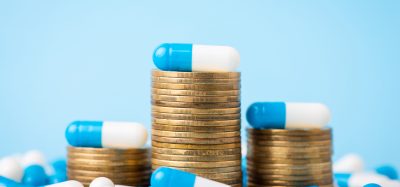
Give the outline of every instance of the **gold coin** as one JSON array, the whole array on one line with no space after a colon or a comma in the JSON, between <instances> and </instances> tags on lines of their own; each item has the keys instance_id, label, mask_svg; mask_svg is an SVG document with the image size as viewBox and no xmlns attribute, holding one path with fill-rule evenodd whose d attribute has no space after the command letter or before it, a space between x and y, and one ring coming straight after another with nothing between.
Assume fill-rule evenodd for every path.
<instances>
[{"instance_id":1,"label":"gold coin","mask_svg":"<svg viewBox=\"0 0 400 187\"><path fill-rule=\"evenodd\" d=\"M303 136L322 135L326 135L331 134L331 128L317 129L258 129L248 128L246 129L249 134L258 135L278 135L297 136Z\"/></svg>"},{"instance_id":2,"label":"gold coin","mask_svg":"<svg viewBox=\"0 0 400 187\"><path fill-rule=\"evenodd\" d=\"M155 77L163 77L182 78L199 78L206 79L204 78L213 79L227 79L240 78L240 72L184 72L168 71L152 70L152 76Z\"/></svg>"},{"instance_id":3,"label":"gold coin","mask_svg":"<svg viewBox=\"0 0 400 187\"><path fill-rule=\"evenodd\" d=\"M282 153L285 152L291 152L298 153L296 152L303 153L310 153L318 152L316 153L325 152L331 152L332 150L332 148L328 146L329 147L302 147L298 148L290 147L276 147L268 146L270 147L264 146L249 146L248 149L248 151L253 152L276 152L274 151Z\"/></svg>"},{"instance_id":4,"label":"gold coin","mask_svg":"<svg viewBox=\"0 0 400 187\"><path fill-rule=\"evenodd\" d=\"M236 137L240 137L240 133L239 131L233 132L218 132L214 133L210 132L205 133L201 132L180 132L168 131L164 131L153 129L152 130L152 135L157 136L169 137L178 138L203 138L208 139L223 138Z\"/></svg>"},{"instance_id":5,"label":"gold coin","mask_svg":"<svg viewBox=\"0 0 400 187\"><path fill-rule=\"evenodd\" d=\"M257 166L254 167L256 168L250 167L246 167L247 171L247 173L262 174L284 175L291 176L302 176L315 175L328 174L332 174L332 172L331 168L318 169L312 170L294 170L282 168L283 169L269 169L257 168Z\"/></svg>"},{"instance_id":6,"label":"gold coin","mask_svg":"<svg viewBox=\"0 0 400 187\"><path fill-rule=\"evenodd\" d=\"M172 78L168 77L152 76L152 81L154 82L165 83L184 84L194 84L199 83L218 84L230 84L238 82L240 82L240 77L229 79L222 79L196 78Z\"/></svg>"},{"instance_id":7,"label":"gold coin","mask_svg":"<svg viewBox=\"0 0 400 187\"><path fill-rule=\"evenodd\" d=\"M208 162L190 162L184 161L186 162L180 161L169 161L152 158L152 163L154 163L160 165L176 167L183 167L202 168L206 168L225 167L236 166L241 165L241 160L224 161Z\"/></svg>"},{"instance_id":8,"label":"gold coin","mask_svg":"<svg viewBox=\"0 0 400 187\"><path fill-rule=\"evenodd\" d=\"M269 169L276 169L285 168L295 170L303 170L314 169L318 169L331 168L332 166L332 162L314 164L310 164L304 165L305 164L300 165L288 164L265 164L249 162L249 160L246 164L249 166L260 168Z\"/></svg>"},{"instance_id":9,"label":"gold coin","mask_svg":"<svg viewBox=\"0 0 400 187\"><path fill-rule=\"evenodd\" d=\"M201 114L215 115L224 114L238 114L241 112L240 108L227 108L217 109L207 109L187 108L182 108L170 107L152 106L152 112L164 113L181 114L196 114L194 115Z\"/></svg>"},{"instance_id":10,"label":"gold coin","mask_svg":"<svg viewBox=\"0 0 400 187\"><path fill-rule=\"evenodd\" d=\"M145 160L149 158L150 157L149 154L143 155L127 156L129 155L109 155L99 154L101 155L82 153L69 153L67 154L68 158L74 158L79 159L79 158L83 159L102 160L110 160L114 161L123 160Z\"/></svg>"},{"instance_id":11,"label":"gold coin","mask_svg":"<svg viewBox=\"0 0 400 187\"><path fill-rule=\"evenodd\" d=\"M179 138L163 137L152 135L152 140L160 142L169 143L173 143L192 144L200 144L198 145L207 144L217 144L232 143L236 143L241 141L241 138L238 136L239 137L220 138Z\"/></svg>"},{"instance_id":12,"label":"gold coin","mask_svg":"<svg viewBox=\"0 0 400 187\"><path fill-rule=\"evenodd\" d=\"M205 127L199 126L176 126L159 124L153 123L152 125L152 129L167 131L184 132L229 132L240 131L240 126L236 125L228 126L203 126Z\"/></svg>"},{"instance_id":13,"label":"gold coin","mask_svg":"<svg viewBox=\"0 0 400 187\"><path fill-rule=\"evenodd\" d=\"M153 148L152 152L155 153L163 154L176 155L183 155L202 156L215 156L234 155L241 154L241 148L228 149L220 150L191 150L179 149L175 149L163 148L153 147Z\"/></svg>"},{"instance_id":14,"label":"gold coin","mask_svg":"<svg viewBox=\"0 0 400 187\"><path fill-rule=\"evenodd\" d=\"M147 164L148 165L129 166L114 166L96 165L83 165L79 164L75 165L70 163L67 166L67 170L81 170L94 171L113 172L126 172L143 171L148 170L150 167L151 163Z\"/></svg>"},{"instance_id":15,"label":"gold coin","mask_svg":"<svg viewBox=\"0 0 400 187\"><path fill-rule=\"evenodd\" d=\"M259 158L259 159L271 157L286 159L305 159L320 158L324 158L331 157L332 153L330 152L311 153L296 153L282 152L284 153L276 152L252 152L248 150L247 155L247 156L255 159Z\"/></svg>"},{"instance_id":16,"label":"gold coin","mask_svg":"<svg viewBox=\"0 0 400 187\"><path fill-rule=\"evenodd\" d=\"M311 159L307 159L295 160L291 159L273 158L267 157L263 158L257 157L259 158L247 157L247 160L256 163L286 163L301 164L305 164L320 163L331 162L331 158L329 157L325 158Z\"/></svg>"},{"instance_id":17,"label":"gold coin","mask_svg":"<svg viewBox=\"0 0 400 187\"><path fill-rule=\"evenodd\" d=\"M186 120L175 120L161 119L153 118L152 121L153 123L160 124L168 125L183 126L200 126L204 127L209 126L230 126L235 125L240 126L241 122L241 120L240 119L232 120L204 121Z\"/></svg>"},{"instance_id":18,"label":"gold coin","mask_svg":"<svg viewBox=\"0 0 400 187\"><path fill-rule=\"evenodd\" d=\"M141 183L149 181L150 177L148 175L147 177L135 178L116 178L110 177L110 180L117 184L128 183L133 184L137 183ZM91 176L85 176L79 175L67 174L69 180L76 180L82 182L82 183L89 182L89 183L97 177Z\"/></svg>"},{"instance_id":19,"label":"gold coin","mask_svg":"<svg viewBox=\"0 0 400 187\"><path fill-rule=\"evenodd\" d=\"M178 149L186 149L193 150L191 149L204 150L212 150L227 149L240 148L241 146L241 144L239 143L225 144L216 144L210 145L204 144L206 145L187 144L181 144L165 143L154 141L152 141L152 146L155 147L163 148Z\"/></svg>"},{"instance_id":20,"label":"gold coin","mask_svg":"<svg viewBox=\"0 0 400 187\"><path fill-rule=\"evenodd\" d=\"M247 187L261 187L265 186L272 187L298 187L298 185L269 185L269 184L267 185L259 184L252 182L248 182L247 185ZM334 185L330 184L326 185L318 185L318 187L334 187ZM306 185L309 186L313 186L311 185Z\"/></svg>"},{"instance_id":21,"label":"gold coin","mask_svg":"<svg viewBox=\"0 0 400 187\"><path fill-rule=\"evenodd\" d=\"M137 178L146 177L150 176L151 172L151 170L138 172L122 172L118 173L112 172L91 171L81 170L68 170L67 173L71 175L78 175L90 177L101 177L99 176L114 178Z\"/></svg>"},{"instance_id":22,"label":"gold coin","mask_svg":"<svg viewBox=\"0 0 400 187\"><path fill-rule=\"evenodd\" d=\"M166 89L152 88L151 91L152 94L166 95L181 96L235 96L240 97L240 90L236 90L216 91L209 91L189 90L180 90Z\"/></svg>"},{"instance_id":23,"label":"gold coin","mask_svg":"<svg viewBox=\"0 0 400 187\"><path fill-rule=\"evenodd\" d=\"M129 161L121 160L117 162L113 161L102 161L86 159L82 159L68 158L68 164L75 165L80 165L78 164L87 165L97 165L116 166L129 166L142 165L146 165L147 163L146 161L138 160L140 161L135 160L133 161Z\"/></svg>"},{"instance_id":24,"label":"gold coin","mask_svg":"<svg viewBox=\"0 0 400 187\"><path fill-rule=\"evenodd\" d=\"M331 141L332 137L331 135L326 135L308 136L294 136L276 135L255 135L247 133L247 135L248 139L262 141L279 141L298 142L305 142L324 141Z\"/></svg>"},{"instance_id":25,"label":"gold coin","mask_svg":"<svg viewBox=\"0 0 400 187\"><path fill-rule=\"evenodd\" d=\"M189 108L193 108L206 109L211 108L209 109L222 108L227 108L240 107L240 102L235 102L217 103L197 103L179 102L175 102L156 100L152 100L151 102L153 105L166 107L170 107Z\"/></svg>"},{"instance_id":26,"label":"gold coin","mask_svg":"<svg viewBox=\"0 0 400 187\"><path fill-rule=\"evenodd\" d=\"M149 148L133 149L118 149L102 148L98 148L80 147L76 147L68 146L67 149L68 152L73 153L84 153L103 154L110 154L114 155L117 154L121 155L126 154L126 155L135 154L139 154L148 153L150 149Z\"/></svg>"},{"instance_id":27,"label":"gold coin","mask_svg":"<svg viewBox=\"0 0 400 187\"><path fill-rule=\"evenodd\" d=\"M192 161L199 162L218 161L226 161L237 160L241 160L241 156L240 154L234 155L227 155L218 157L214 156L196 156L178 155L173 155L163 154L153 153L152 155L152 159L153 158L161 160L180 161Z\"/></svg>"},{"instance_id":28,"label":"gold coin","mask_svg":"<svg viewBox=\"0 0 400 187\"><path fill-rule=\"evenodd\" d=\"M151 100L158 100L163 101L178 102L197 103L217 103L236 102L240 102L240 97L236 96L206 96L208 97L200 96L178 96L164 95L152 94L151 98L153 99Z\"/></svg>"},{"instance_id":29,"label":"gold coin","mask_svg":"<svg viewBox=\"0 0 400 187\"><path fill-rule=\"evenodd\" d=\"M321 185L333 184L333 179L323 179L317 180L299 181L287 181L280 179L264 179L248 177L248 181L258 183L256 184L269 185L278 185L297 186L302 186Z\"/></svg>"},{"instance_id":30,"label":"gold coin","mask_svg":"<svg viewBox=\"0 0 400 187\"><path fill-rule=\"evenodd\" d=\"M241 178L237 177L239 178L224 179L209 179L211 180L215 180L215 181L229 185L233 185L234 184L236 185L241 183L242 182L242 178Z\"/></svg>"},{"instance_id":31,"label":"gold coin","mask_svg":"<svg viewBox=\"0 0 400 187\"><path fill-rule=\"evenodd\" d=\"M219 173L203 173L197 174L198 176L209 179L214 179L212 180L219 179L224 179L241 178L242 176L242 172L240 171L236 171L238 172Z\"/></svg>"},{"instance_id":32,"label":"gold coin","mask_svg":"<svg viewBox=\"0 0 400 187\"><path fill-rule=\"evenodd\" d=\"M194 168L176 167L172 167L170 168L175 168L180 170L197 174L204 173L220 173L233 172L237 172L241 171L241 166L234 166L230 167L225 167L207 168ZM153 171L164 165L162 165L152 164L152 167Z\"/></svg>"},{"instance_id":33,"label":"gold coin","mask_svg":"<svg viewBox=\"0 0 400 187\"><path fill-rule=\"evenodd\" d=\"M297 142L291 141L293 142L283 141L270 141L260 140L248 139L248 145L257 146L262 146L285 147L331 147L332 143L331 141L324 141L306 142Z\"/></svg>"},{"instance_id":34,"label":"gold coin","mask_svg":"<svg viewBox=\"0 0 400 187\"><path fill-rule=\"evenodd\" d=\"M286 175L270 174L248 173L248 176L254 179L269 180L273 180L292 181L310 181L321 180L332 179L332 175L331 173L318 175L299 176L290 176Z\"/></svg>"},{"instance_id":35,"label":"gold coin","mask_svg":"<svg viewBox=\"0 0 400 187\"><path fill-rule=\"evenodd\" d=\"M240 119L241 114L225 114L213 115L205 114L207 115L184 114L180 114L162 113L152 112L152 116L156 118L166 119L183 120L195 120L208 121L219 120L223 120Z\"/></svg>"},{"instance_id":36,"label":"gold coin","mask_svg":"<svg viewBox=\"0 0 400 187\"><path fill-rule=\"evenodd\" d=\"M152 86L153 88L164 89L184 90L190 90L209 91L220 91L235 90L239 90L240 88L240 82L239 82L232 84L178 84L166 83L162 83L152 82Z\"/></svg>"}]
</instances>

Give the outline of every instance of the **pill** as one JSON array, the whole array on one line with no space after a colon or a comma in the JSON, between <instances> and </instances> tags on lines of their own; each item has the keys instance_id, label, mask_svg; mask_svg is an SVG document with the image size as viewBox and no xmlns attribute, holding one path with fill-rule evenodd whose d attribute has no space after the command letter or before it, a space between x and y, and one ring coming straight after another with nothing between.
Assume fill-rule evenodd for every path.
<instances>
[{"instance_id":1,"label":"pill","mask_svg":"<svg viewBox=\"0 0 400 187\"><path fill-rule=\"evenodd\" d=\"M27 186L23 185L20 183L9 178L2 176L0 176L0 187L25 187Z\"/></svg>"},{"instance_id":2,"label":"pill","mask_svg":"<svg viewBox=\"0 0 400 187\"><path fill-rule=\"evenodd\" d=\"M47 162L42 152L41 152L37 150L30 150L23 155L21 160L21 164L24 168L29 166L32 165L40 165L44 167L47 165Z\"/></svg>"},{"instance_id":3,"label":"pill","mask_svg":"<svg viewBox=\"0 0 400 187\"><path fill-rule=\"evenodd\" d=\"M324 105L319 103L297 103L275 102L256 102L249 106L246 114L247 120L251 126L255 128L276 129L283 129L306 128L321 128L325 126L330 120L330 112L328 108Z\"/></svg>"},{"instance_id":4,"label":"pill","mask_svg":"<svg viewBox=\"0 0 400 187\"><path fill-rule=\"evenodd\" d=\"M161 70L168 71L198 72L229 72L234 71L239 66L240 60L240 56L237 50L231 47L227 46L200 45L194 44L165 43L164 43L156 48L153 54L153 61L157 68Z\"/></svg>"},{"instance_id":5,"label":"pill","mask_svg":"<svg viewBox=\"0 0 400 187\"><path fill-rule=\"evenodd\" d=\"M336 161L333 165L333 171L336 173L349 173L360 172L364 170L364 162L362 158L357 154L353 153L349 153L349 154L343 156Z\"/></svg>"},{"instance_id":6,"label":"pill","mask_svg":"<svg viewBox=\"0 0 400 187\"><path fill-rule=\"evenodd\" d=\"M36 164L28 166L24 170L24 174L22 179L22 183L26 185L35 186L39 186L46 185L47 183L47 177L46 173L44 169L41 165L34 165Z\"/></svg>"},{"instance_id":7,"label":"pill","mask_svg":"<svg viewBox=\"0 0 400 187\"><path fill-rule=\"evenodd\" d=\"M147 138L147 131L145 127L141 124L132 122L113 122L91 121L74 121L67 127L65 135L68 142L71 146L79 147L112 148L122 149L135 148L140 148L144 146L146 142Z\"/></svg>"},{"instance_id":8,"label":"pill","mask_svg":"<svg viewBox=\"0 0 400 187\"><path fill-rule=\"evenodd\" d=\"M83 184L77 181L73 180L69 180L69 181L62 182L54 184L44 186L47 187L84 187Z\"/></svg>"},{"instance_id":9,"label":"pill","mask_svg":"<svg viewBox=\"0 0 400 187\"><path fill-rule=\"evenodd\" d=\"M375 183L370 183L363 186L364 187L380 187L382 186Z\"/></svg>"},{"instance_id":10,"label":"pill","mask_svg":"<svg viewBox=\"0 0 400 187\"><path fill-rule=\"evenodd\" d=\"M20 183L23 175L23 169L18 160L13 157L6 157L0 160L0 176L2 176L13 180Z\"/></svg>"},{"instance_id":11,"label":"pill","mask_svg":"<svg viewBox=\"0 0 400 187\"><path fill-rule=\"evenodd\" d=\"M384 165L377 167L375 170L377 173L388 177L390 179L395 180L399 179L398 174L398 173L395 167L390 165Z\"/></svg>"},{"instance_id":12,"label":"pill","mask_svg":"<svg viewBox=\"0 0 400 187\"><path fill-rule=\"evenodd\" d=\"M358 172L354 173L335 173L334 176L335 180L336 180L339 187L350 187L348 186L355 187L361 187L368 184L373 183L377 184L381 186L400 187L400 182L398 181L391 180L387 177L373 172Z\"/></svg>"},{"instance_id":13,"label":"pill","mask_svg":"<svg viewBox=\"0 0 400 187\"><path fill-rule=\"evenodd\" d=\"M89 187L114 187L114 183L108 178L104 177L100 177L96 178L91 182Z\"/></svg>"},{"instance_id":14,"label":"pill","mask_svg":"<svg viewBox=\"0 0 400 187\"><path fill-rule=\"evenodd\" d=\"M176 186L183 187L229 187L229 185L228 185L207 179L197 176L194 174L166 167L161 167L154 171L151 177L151 186L154 187L178 187Z\"/></svg>"}]
</instances>

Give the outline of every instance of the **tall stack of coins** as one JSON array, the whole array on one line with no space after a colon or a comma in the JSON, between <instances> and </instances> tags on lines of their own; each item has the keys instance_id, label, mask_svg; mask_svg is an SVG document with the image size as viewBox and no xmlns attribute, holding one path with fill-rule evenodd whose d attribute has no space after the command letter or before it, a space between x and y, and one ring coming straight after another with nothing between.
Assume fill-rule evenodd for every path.
<instances>
[{"instance_id":1,"label":"tall stack of coins","mask_svg":"<svg viewBox=\"0 0 400 187\"><path fill-rule=\"evenodd\" d=\"M116 184L134 186L149 186L149 180L151 172L150 161L150 149L125 149L127 150L101 148L100 148L67 147L68 152L67 157L68 158L67 165L67 174L69 179L79 181L86 186L88 186L92 180L98 177L106 177L112 180Z\"/></svg>"},{"instance_id":2,"label":"tall stack of coins","mask_svg":"<svg viewBox=\"0 0 400 187\"><path fill-rule=\"evenodd\" d=\"M331 155L332 155L331 129L306 129L302 130L278 129L257 129L247 128L248 144L247 161L248 187L273 186L306 186L317 185L321 187L333 187Z\"/></svg>"},{"instance_id":3,"label":"tall stack of coins","mask_svg":"<svg viewBox=\"0 0 400 187\"><path fill-rule=\"evenodd\" d=\"M153 70L152 73L152 168L156 169L161 166L171 167L197 174L199 176L234 186L241 186L241 149L240 126L240 73L236 72L173 72Z\"/></svg>"}]
</instances>

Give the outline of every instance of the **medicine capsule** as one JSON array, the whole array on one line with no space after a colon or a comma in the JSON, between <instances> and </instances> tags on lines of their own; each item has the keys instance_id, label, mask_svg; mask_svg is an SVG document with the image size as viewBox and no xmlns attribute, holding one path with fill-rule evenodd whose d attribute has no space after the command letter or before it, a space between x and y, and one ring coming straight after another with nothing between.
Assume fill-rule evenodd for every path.
<instances>
[{"instance_id":1,"label":"medicine capsule","mask_svg":"<svg viewBox=\"0 0 400 187\"><path fill-rule=\"evenodd\" d=\"M333 165L333 171L336 173L351 173L360 172L364 170L364 162L361 156L357 155L359 154L349 153L351 154L347 154L338 159Z\"/></svg>"},{"instance_id":2,"label":"medicine capsule","mask_svg":"<svg viewBox=\"0 0 400 187\"><path fill-rule=\"evenodd\" d=\"M20 183L23 175L23 169L17 160L13 157L6 157L0 160L0 176L2 176L13 180Z\"/></svg>"},{"instance_id":3,"label":"medicine capsule","mask_svg":"<svg viewBox=\"0 0 400 187\"><path fill-rule=\"evenodd\" d=\"M357 172L352 174L348 173L336 173L335 172L334 177L337 182L338 187L352 187L352 186L356 187L363 186L367 185L371 183L377 184L384 187L388 186L393 187L400 187L400 182L395 180L391 180L387 177L376 173L370 172Z\"/></svg>"},{"instance_id":4,"label":"medicine capsule","mask_svg":"<svg viewBox=\"0 0 400 187\"><path fill-rule=\"evenodd\" d=\"M44 169L41 165L30 165L24 169L24 174L22 179L22 183L25 185L32 186L39 186L46 185L47 183L47 177L46 173Z\"/></svg>"},{"instance_id":5,"label":"medicine capsule","mask_svg":"<svg viewBox=\"0 0 400 187\"><path fill-rule=\"evenodd\" d=\"M251 126L255 128L266 129L284 129L307 128L321 128L325 126L330 120L330 111L325 105L317 103L296 103L274 102L256 102L251 105L248 109L246 114L247 120Z\"/></svg>"},{"instance_id":6,"label":"medicine capsule","mask_svg":"<svg viewBox=\"0 0 400 187\"><path fill-rule=\"evenodd\" d=\"M164 43L156 48L153 54L153 62L160 70L169 71L197 72L229 72L234 71L239 66L240 60L240 56L237 50L231 47L227 46L198 45L194 44L165 43Z\"/></svg>"},{"instance_id":7,"label":"medicine capsule","mask_svg":"<svg viewBox=\"0 0 400 187\"><path fill-rule=\"evenodd\" d=\"M194 175L194 174L166 167L161 167L154 171L151 177L151 186L154 187L229 187L229 185L228 185L207 179Z\"/></svg>"},{"instance_id":8,"label":"medicine capsule","mask_svg":"<svg viewBox=\"0 0 400 187\"><path fill-rule=\"evenodd\" d=\"M147 138L147 131L145 127L141 124L132 122L113 122L91 121L77 121L70 123L66 130L66 138L68 142L71 146L79 147L112 148L122 149L135 148L140 148L144 146L146 142Z\"/></svg>"}]
</instances>

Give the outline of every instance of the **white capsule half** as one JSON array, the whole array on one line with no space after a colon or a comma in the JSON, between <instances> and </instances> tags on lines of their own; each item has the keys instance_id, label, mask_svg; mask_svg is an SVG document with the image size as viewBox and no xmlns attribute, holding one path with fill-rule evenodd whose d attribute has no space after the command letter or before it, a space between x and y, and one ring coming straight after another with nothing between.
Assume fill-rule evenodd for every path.
<instances>
[{"instance_id":1,"label":"white capsule half","mask_svg":"<svg viewBox=\"0 0 400 187\"><path fill-rule=\"evenodd\" d=\"M342 157L336 161L333 165L333 171L336 173L351 173L360 172L364 170L364 162L362 158L357 154L351 153Z\"/></svg>"},{"instance_id":2,"label":"white capsule half","mask_svg":"<svg viewBox=\"0 0 400 187\"><path fill-rule=\"evenodd\" d=\"M84 185L79 182L74 180L70 180L68 181L67 181L59 183L48 185L45 186L47 187L84 187L82 186Z\"/></svg>"}]
</instances>

